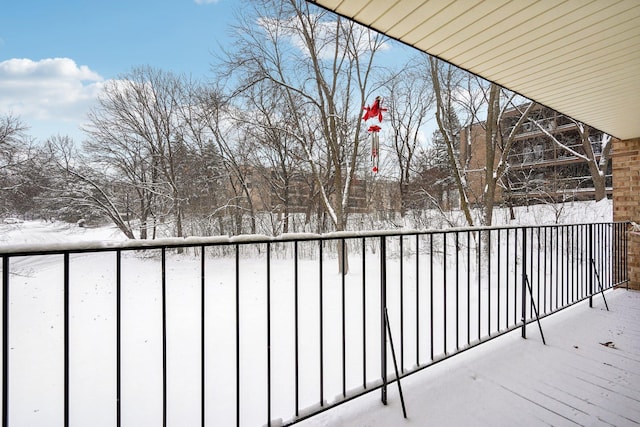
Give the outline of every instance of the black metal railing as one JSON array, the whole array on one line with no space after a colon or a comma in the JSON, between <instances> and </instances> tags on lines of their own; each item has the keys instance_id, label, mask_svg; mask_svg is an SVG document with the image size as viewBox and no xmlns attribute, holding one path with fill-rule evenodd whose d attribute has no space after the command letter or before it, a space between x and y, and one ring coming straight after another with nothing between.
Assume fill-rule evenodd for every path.
<instances>
[{"instance_id":1,"label":"black metal railing","mask_svg":"<svg viewBox=\"0 0 640 427\"><path fill-rule=\"evenodd\" d=\"M371 391L380 390L383 402L387 400L387 386L398 379L388 356L391 331L401 378L519 327L525 337L527 324L563 309L627 281L627 222L523 227L500 227L417 232L336 233L327 235L286 235L276 238L256 237L171 239L106 245L97 243L60 246L18 246L2 248L2 425L290 425ZM176 254L179 247L189 253Z\"/></svg>"}]
</instances>

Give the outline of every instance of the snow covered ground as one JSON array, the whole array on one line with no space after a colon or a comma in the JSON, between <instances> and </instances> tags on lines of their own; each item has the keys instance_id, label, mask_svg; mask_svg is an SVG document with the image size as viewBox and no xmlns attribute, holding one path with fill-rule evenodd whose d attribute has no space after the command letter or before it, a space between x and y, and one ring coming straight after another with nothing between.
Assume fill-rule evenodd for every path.
<instances>
[{"instance_id":1,"label":"snow covered ground","mask_svg":"<svg viewBox=\"0 0 640 427\"><path fill-rule=\"evenodd\" d=\"M396 384L389 387L389 403L386 407L380 403L379 393L372 393L300 424L305 427L352 426L382 427L393 426L576 426L628 426L640 424L640 292L620 289L605 293L610 310L606 310L602 298L594 298L594 308L589 308L587 303L582 303L541 321L547 345L543 345L535 325L529 326L528 340L523 340L518 332L511 333L404 379L402 383L408 417L404 420Z\"/></svg>"},{"instance_id":2,"label":"snow covered ground","mask_svg":"<svg viewBox=\"0 0 640 427\"><path fill-rule=\"evenodd\" d=\"M317 244L301 244L297 276L292 263L293 243L276 245L268 268L265 245L241 249L237 276L233 251L208 253L205 259L205 396L207 425L236 425L236 395L240 396L240 425L260 426L272 419L292 420L296 411L336 401L377 383L380 376L380 319L379 254L372 245L364 258L354 255L345 283L336 271L335 248L328 243L322 267L317 261ZM64 304L62 255L16 257L10 262L9 361L10 418L12 426L52 426L63 425L63 310ZM70 255L70 410L72 425L111 426L116 424L116 255L112 252ZM122 252L122 425L162 425L163 376L163 284L159 250ZM170 426L200 426L201 372L201 258L191 252L182 255L167 252L166 277L167 420ZM430 356L457 349L456 333L468 330L447 328L429 343L429 316L412 307L427 307L431 302L428 290L415 288L416 274L426 278L431 270L411 258L402 267L406 287L390 285L387 295L396 346L404 335L401 364L407 368L431 363ZM125 240L113 227L91 228L34 222L0 225L0 245ZM521 208L517 214L519 223L552 224L558 220L583 223L611 221L611 202L570 205L562 208ZM352 425L341 406L305 422L311 425ZM444 290L436 290L433 295L435 318L454 320L451 295L448 300L449 314L443 313ZM396 251L387 263L389 277L398 277L401 265ZM472 305L486 297L487 289L467 296ZM396 411L387 411L394 414L383 425L399 425ZM397 307L404 298L407 311L400 317ZM440 263L434 280L442 278L444 261ZM236 342L235 322L240 321L240 342ZM354 402L369 402L375 392ZM459 322L467 324L463 310ZM321 267L323 283L317 283ZM433 326L442 329L441 319ZM471 331L478 326L470 320ZM416 408L409 408L412 418Z\"/></svg>"}]
</instances>

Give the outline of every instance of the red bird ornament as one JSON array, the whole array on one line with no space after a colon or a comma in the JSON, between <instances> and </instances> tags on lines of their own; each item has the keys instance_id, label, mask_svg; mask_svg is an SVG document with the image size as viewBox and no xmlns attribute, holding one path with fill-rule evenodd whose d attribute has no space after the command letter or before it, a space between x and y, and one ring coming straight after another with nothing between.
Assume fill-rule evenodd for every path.
<instances>
[{"instance_id":1,"label":"red bird ornament","mask_svg":"<svg viewBox=\"0 0 640 427\"><path fill-rule=\"evenodd\" d=\"M374 101L373 105L362 107L365 113L362 119L366 121L370 118L378 117L379 122L382 122L382 113L388 110L382 107L382 98L379 96L377 96Z\"/></svg>"}]
</instances>

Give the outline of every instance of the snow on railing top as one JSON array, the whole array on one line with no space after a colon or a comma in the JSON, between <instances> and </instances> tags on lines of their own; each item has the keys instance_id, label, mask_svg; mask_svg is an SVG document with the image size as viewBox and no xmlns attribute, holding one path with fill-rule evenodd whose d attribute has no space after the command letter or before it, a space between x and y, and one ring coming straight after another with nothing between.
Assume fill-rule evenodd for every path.
<instances>
[{"instance_id":1,"label":"snow on railing top","mask_svg":"<svg viewBox=\"0 0 640 427\"><path fill-rule=\"evenodd\" d=\"M617 222L600 222L598 223L580 223L566 224L494 226L415 230L407 229L356 231L343 231L320 234L312 233L287 233L277 236L257 235L217 236L209 237L193 236L181 238L166 238L139 240L113 241L109 240L95 241L35 244L31 243L0 245L0 256L5 255L17 256L26 255L92 252L102 252L118 250L133 250L226 245L239 244L261 244L282 242L305 241L332 240L381 237L390 236L422 235L463 232L475 232L491 230L497 230L560 227L578 226L592 224L614 224ZM622 222L632 224L626 220Z\"/></svg>"}]
</instances>

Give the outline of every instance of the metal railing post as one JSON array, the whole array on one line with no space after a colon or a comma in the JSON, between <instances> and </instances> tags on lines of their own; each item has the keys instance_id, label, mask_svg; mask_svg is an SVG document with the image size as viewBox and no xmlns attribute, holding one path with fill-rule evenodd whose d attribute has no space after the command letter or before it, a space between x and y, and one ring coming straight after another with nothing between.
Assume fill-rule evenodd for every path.
<instances>
[{"instance_id":1,"label":"metal railing post","mask_svg":"<svg viewBox=\"0 0 640 427\"><path fill-rule=\"evenodd\" d=\"M70 422L70 324L69 326L70 318L69 306L70 304L70 295L69 297L70 287L69 256L69 252L64 252L63 259L63 307L64 361L64 426L68 427Z\"/></svg>"},{"instance_id":2,"label":"metal railing post","mask_svg":"<svg viewBox=\"0 0 640 427\"><path fill-rule=\"evenodd\" d=\"M9 256L2 256L2 263L2 323L2 377L3 381L2 388L2 427L8 427L9 423L9 395L9 321Z\"/></svg>"},{"instance_id":3,"label":"metal railing post","mask_svg":"<svg viewBox=\"0 0 640 427\"><path fill-rule=\"evenodd\" d=\"M381 401L385 406L387 403L387 349L386 342L387 338L386 319L387 300L386 295L386 239L384 235L380 239L380 288L381 292L380 305L381 333L381 378L382 382L381 393Z\"/></svg>"},{"instance_id":4,"label":"metal railing post","mask_svg":"<svg viewBox=\"0 0 640 427\"><path fill-rule=\"evenodd\" d=\"M594 262L593 253L593 224L589 224L588 246L589 272L588 284L589 288L589 307L592 308L593 306L592 298L593 292L593 280L594 270L593 266Z\"/></svg>"},{"instance_id":5,"label":"metal railing post","mask_svg":"<svg viewBox=\"0 0 640 427\"><path fill-rule=\"evenodd\" d=\"M522 229L523 233L522 246L522 258L521 299L521 317L522 323L521 336L526 339L526 306L527 284L527 231L526 227Z\"/></svg>"}]
</instances>

